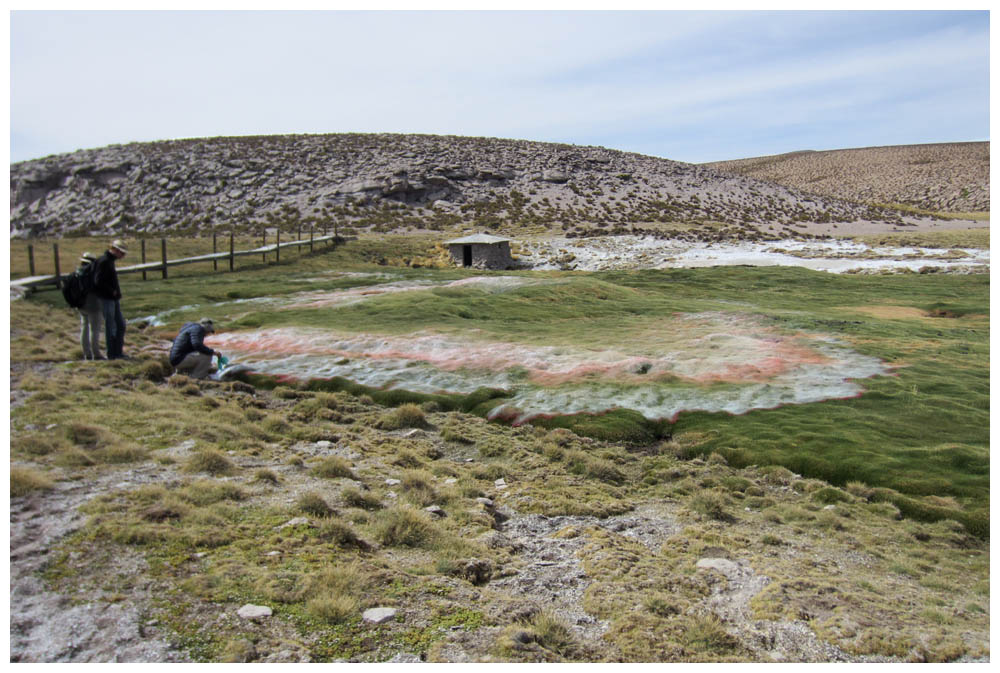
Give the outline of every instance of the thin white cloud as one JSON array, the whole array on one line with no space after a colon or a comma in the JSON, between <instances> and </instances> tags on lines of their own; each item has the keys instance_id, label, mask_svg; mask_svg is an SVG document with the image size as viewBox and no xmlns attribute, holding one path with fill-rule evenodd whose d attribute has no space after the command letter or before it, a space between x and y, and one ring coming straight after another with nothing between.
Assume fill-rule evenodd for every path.
<instances>
[{"instance_id":1,"label":"thin white cloud","mask_svg":"<svg viewBox=\"0 0 1000 673\"><path fill-rule=\"evenodd\" d=\"M554 139L587 144L595 137L635 141L645 127L649 147L662 146L660 135L669 124L711 135L709 124L745 124L750 130L842 113L863 117L873 105L895 105L909 91L956 87L975 92L968 104L988 110L988 17L979 25L884 37L840 41L823 31L844 31L855 19L848 13L437 12L201 13L13 13L11 23L11 128L13 160L117 142L199 136L303 132L400 131ZM941 106L930 106L919 114L948 114Z\"/></svg>"}]
</instances>

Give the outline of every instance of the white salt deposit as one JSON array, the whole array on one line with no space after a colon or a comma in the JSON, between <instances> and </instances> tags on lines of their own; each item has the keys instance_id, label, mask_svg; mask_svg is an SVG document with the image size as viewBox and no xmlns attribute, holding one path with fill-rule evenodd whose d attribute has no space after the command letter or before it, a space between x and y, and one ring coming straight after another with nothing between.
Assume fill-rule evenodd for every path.
<instances>
[{"instance_id":1,"label":"white salt deposit","mask_svg":"<svg viewBox=\"0 0 1000 673\"><path fill-rule=\"evenodd\" d=\"M785 240L759 243L755 242L713 243L664 240L643 236L609 236L579 239L555 239L522 243L519 258L523 267L541 270L569 268L584 271L631 269L655 269L739 265L764 266L796 266L836 273L851 271L864 272L903 268L916 271L923 267L951 270L968 270L989 265L989 250L870 247L862 243L840 239L816 241Z\"/></svg>"}]
</instances>

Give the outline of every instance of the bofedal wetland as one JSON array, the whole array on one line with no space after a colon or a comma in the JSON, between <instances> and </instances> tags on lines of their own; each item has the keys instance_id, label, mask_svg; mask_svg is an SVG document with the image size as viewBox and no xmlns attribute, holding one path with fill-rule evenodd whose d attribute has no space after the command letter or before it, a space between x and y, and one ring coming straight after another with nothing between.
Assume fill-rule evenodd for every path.
<instances>
[{"instance_id":1,"label":"bofedal wetland","mask_svg":"<svg viewBox=\"0 0 1000 673\"><path fill-rule=\"evenodd\" d=\"M478 271L411 263L435 256L431 242L417 237L378 237L272 264L246 264L236 274L189 267L161 280L122 276L129 362L81 362L74 315L54 290L11 302L12 492L44 495L83 480L112 480L124 468L131 475L86 506L87 518L43 570L48 586L106 595L108 576L78 554L104 545L141 555L158 595L147 604L157 635L196 660L263 660L287 637L297 658L381 661L390 649L448 662L461 650L479 660L631 660L746 661L767 658L739 627L728 628L701 608L715 594L694 561L717 557L730 583L755 563L748 580L771 577L740 610L776 626L800 619L851 660L953 659L988 654L989 432L989 274L836 274L802 268L737 266L609 271ZM511 588L525 569L515 546L482 537L531 528L530 516L567 518L549 533L589 578L572 606L563 595L556 611L527 611L513 622L472 596ZM212 316L219 331L208 340L243 370L227 381L202 383L170 375L163 351L182 323ZM282 625L243 634L236 624L210 629L210 606L269 605ZM362 610L382 605L411 614L379 628L391 647L366 640ZM797 557L811 555L827 564L840 558L834 590ZM602 523L631 518L655 525L657 532L618 535ZM601 622L601 646L584 637L594 618ZM891 603L902 594L919 604L908 611ZM613 557L636 570L635 578L610 565ZM639 604L632 619L609 606Z\"/></svg>"}]
</instances>

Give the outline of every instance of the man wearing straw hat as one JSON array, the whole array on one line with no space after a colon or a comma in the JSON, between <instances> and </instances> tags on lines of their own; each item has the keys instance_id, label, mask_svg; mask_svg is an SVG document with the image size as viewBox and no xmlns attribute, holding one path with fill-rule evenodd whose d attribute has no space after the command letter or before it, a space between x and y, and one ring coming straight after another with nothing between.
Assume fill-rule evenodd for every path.
<instances>
[{"instance_id":1,"label":"man wearing straw hat","mask_svg":"<svg viewBox=\"0 0 1000 673\"><path fill-rule=\"evenodd\" d=\"M107 356L109 360L130 358L123 353L125 330L125 321L120 307L121 293L115 266L116 260L123 258L128 251L122 240L116 239L96 262L94 281L94 292L99 299L105 324Z\"/></svg>"},{"instance_id":2,"label":"man wearing straw hat","mask_svg":"<svg viewBox=\"0 0 1000 673\"><path fill-rule=\"evenodd\" d=\"M80 266L78 270L83 276L90 279L90 287L85 296L83 305L78 308L81 319L81 330L80 339L85 360L103 360L107 358L100 352L100 336L103 319L103 314L100 300L92 288L94 270L97 258L89 252L84 252L80 259Z\"/></svg>"}]
</instances>

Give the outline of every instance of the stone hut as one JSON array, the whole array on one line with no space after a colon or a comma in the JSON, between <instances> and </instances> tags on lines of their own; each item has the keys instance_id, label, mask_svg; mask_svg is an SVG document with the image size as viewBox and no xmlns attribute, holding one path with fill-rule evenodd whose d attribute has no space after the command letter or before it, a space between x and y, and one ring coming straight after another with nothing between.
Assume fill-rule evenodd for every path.
<instances>
[{"instance_id":1,"label":"stone hut","mask_svg":"<svg viewBox=\"0 0 1000 673\"><path fill-rule=\"evenodd\" d=\"M465 267L472 267L484 269L497 269L501 270L510 268L513 264L510 248L510 240L508 239L487 234L476 234L452 240L446 242L452 258L456 264Z\"/></svg>"}]
</instances>

